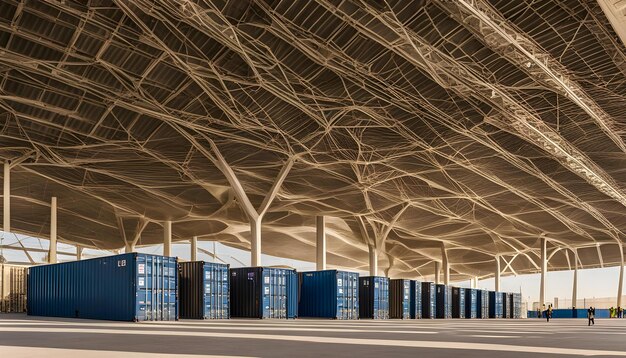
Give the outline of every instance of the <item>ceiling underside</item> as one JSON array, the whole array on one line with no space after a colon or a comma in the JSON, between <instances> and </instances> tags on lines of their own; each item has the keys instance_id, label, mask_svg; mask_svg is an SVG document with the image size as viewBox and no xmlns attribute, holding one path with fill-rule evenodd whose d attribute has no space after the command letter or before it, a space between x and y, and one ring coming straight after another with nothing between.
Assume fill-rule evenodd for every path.
<instances>
[{"instance_id":1,"label":"ceiling underside","mask_svg":"<svg viewBox=\"0 0 626 358\"><path fill-rule=\"evenodd\" d=\"M295 161L263 221L263 253L312 261L315 256L315 215L326 215L330 265L366 269L369 245L379 250L380 267L392 277L430 276L445 244L454 279L493 275L497 254L506 273L526 273L539 271L539 243L542 236L549 240L550 270L573 268L576 247L582 268L609 266L620 263L620 247L626 239L626 50L596 1L363 1L304 0L260 1L124 1L53 2L1 0L0 4L0 160L12 160L12 230L45 238L49 233L50 197L58 196L58 231L61 241L106 249L123 248L126 240L139 236L138 246L162 243L162 220L172 220L174 241L187 240L192 236L249 249L249 222L224 174L218 168L212 142L238 177L253 206L258 208L287 161Z\"/></svg>"}]
</instances>

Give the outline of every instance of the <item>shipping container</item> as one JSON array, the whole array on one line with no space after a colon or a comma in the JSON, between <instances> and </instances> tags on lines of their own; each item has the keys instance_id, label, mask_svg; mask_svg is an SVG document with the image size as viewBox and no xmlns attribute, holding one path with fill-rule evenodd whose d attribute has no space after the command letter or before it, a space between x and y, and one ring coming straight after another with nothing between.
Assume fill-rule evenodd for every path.
<instances>
[{"instance_id":1,"label":"shipping container","mask_svg":"<svg viewBox=\"0 0 626 358\"><path fill-rule=\"evenodd\" d=\"M432 319L436 318L436 311L437 313L436 304L436 287L435 283L431 282L422 282L422 318L428 318Z\"/></svg>"},{"instance_id":2,"label":"shipping container","mask_svg":"<svg viewBox=\"0 0 626 358\"><path fill-rule=\"evenodd\" d=\"M296 271L291 269L264 267L230 268L230 315L234 318L274 318L283 319L294 318L298 317L298 279Z\"/></svg>"},{"instance_id":3,"label":"shipping container","mask_svg":"<svg viewBox=\"0 0 626 358\"><path fill-rule=\"evenodd\" d=\"M180 318L189 319L227 319L230 317L229 310L229 265L217 263L210 263L202 261L178 263L179 310L179 314Z\"/></svg>"},{"instance_id":4,"label":"shipping container","mask_svg":"<svg viewBox=\"0 0 626 358\"><path fill-rule=\"evenodd\" d=\"M393 279L389 281L389 316L393 319L410 319L411 317L410 307L411 287L411 281L407 279Z\"/></svg>"},{"instance_id":5,"label":"shipping container","mask_svg":"<svg viewBox=\"0 0 626 358\"><path fill-rule=\"evenodd\" d=\"M31 267L28 274L27 303L28 315L112 320L121 321L164 321L177 319L177 258L135 253L124 254L78 261Z\"/></svg>"},{"instance_id":6,"label":"shipping container","mask_svg":"<svg viewBox=\"0 0 626 358\"><path fill-rule=\"evenodd\" d=\"M510 310L509 294L504 292L501 293L502 299L502 317L505 318L510 318L511 311Z\"/></svg>"},{"instance_id":7,"label":"shipping container","mask_svg":"<svg viewBox=\"0 0 626 358\"><path fill-rule=\"evenodd\" d=\"M367 277L359 277L359 315L361 319L369 318L372 319L389 319L389 279L385 277L373 276Z\"/></svg>"},{"instance_id":8,"label":"shipping container","mask_svg":"<svg viewBox=\"0 0 626 358\"><path fill-rule=\"evenodd\" d=\"M473 319L478 317L478 289L466 288L465 291L465 318Z\"/></svg>"},{"instance_id":9,"label":"shipping container","mask_svg":"<svg viewBox=\"0 0 626 358\"><path fill-rule=\"evenodd\" d=\"M422 286L423 282L412 280L410 282L411 286L410 291L411 294L410 299L410 310L411 316L410 314L411 319L422 319Z\"/></svg>"},{"instance_id":10,"label":"shipping container","mask_svg":"<svg viewBox=\"0 0 626 358\"><path fill-rule=\"evenodd\" d=\"M441 284L436 284L436 318L440 319L451 318L452 316L452 298L451 300L452 292L451 287Z\"/></svg>"},{"instance_id":11,"label":"shipping container","mask_svg":"<svg viewBox=\"0 0 626 358\"><path fill-rule=\"evenodd\" d=\"M502 298L503 296L501 292L489 291L489 318L503 318L503 305Z\"/></svg>"},{"instance_id":12,"label":"shipping container","mask_svg":"<svg viewBox=\"0 0 626 358\"><path fill-rule=\"evenodd\" d=\"M489 311L490 313L489 304L489 292L486 290L479 290L481 289L477 290L477 318L479 318L484 319L489 318Z\"/></svg>"},{"instance_id":13,"label":"shipping container","mask_svg":"<svg viewBox=\"0 0 626 358\"><path fill-rule=\"evenodd\" d=\"M19 313L26 312L26 298L27 276L27 267L10 265L4 264L0 264L0 313Z\"/></svg>"},{"instance_id":14,"label":"shipping container","mask_svg":"<svg viewBox=\"0 0 626 358\"><path fill-rule=\"evenodd\" d=\"M359 309L359 300L358 285L359 277L358 273L334 270L324 270L299 273L298 314L299 317L308 317L327 318L349 320L358 319Z\"/></svg>"},{"instance_id":15,"label":"shipping container","mask_svg":"<svg viewBox=\"0 0 626 358\"><path fill-rule=\"evenodd\" d=\"M519 293L510 293L509 296L510 304L509 302L510 308L509 307L510 312L510 318L518 319L521 318L522 309L521 294Z\"/></svg>"},{"instance_id":16,"label":"shipping container","mask_svg":"<svg viewBox=\"0 0 626 358\"><path fill-rule=\"evenodd\" d=\"M465 318L465 289L457 287L452 287L452 318Z\"/></svg>"}]
</instances>

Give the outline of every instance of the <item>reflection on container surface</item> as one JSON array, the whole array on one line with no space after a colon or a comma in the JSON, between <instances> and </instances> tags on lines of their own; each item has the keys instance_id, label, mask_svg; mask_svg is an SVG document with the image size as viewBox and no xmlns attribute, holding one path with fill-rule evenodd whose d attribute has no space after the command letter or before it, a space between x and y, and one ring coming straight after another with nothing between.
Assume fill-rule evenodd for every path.
<instances>
[{"instance_id":1,"label":"reflection on container surface","mask_svg":"<svg viewBox=\"0 0 626 358\"><path fill-rule=\"evenodd\" d=\"M299 273L298 317L312 317L342 319L358 319L359 308L358 293L358 273L349 272L334 270L324 270Z\"/></svg>"},{"instance_id":2,"label":"reflection on container surface","mask_svg":"<svg viewBox=\"0 0 626 358\"><path fill-rule=\"evenodd\" d=\"M500 292L489 291L489 318L503 318L503 310L502 293Z\"/></svg>"},{"instance_id":3,"label":"reflection on container surface","mask_svg":"<svg viewBox=\"0 0 626 358\"><path fill-rule=\"evenodd\" d=\"M435 283L431 282L422 282L422 318L429 318L433 319L436 318L436 287Z\"/></svg>"},{"instance_id":4,"label":"reflection on container surface","mask_svg":"<svg viewBox=\"0 0 626 358\"><path fill-rule=\"evenodd\" d=\"M457 287L452 287L452 318L465 318L465 289Z\"/></svg>"},{"instance_id":5,"label":"reflection on container surface","mask_svg":"<svg viewBox=\"0 0 626 358\"><path fill-rule=\"evenodd\" d=\"M180 318L199 319L226 319L230 317L229 310L229 265L217 263L210 263L202 261L190 262L179 263L178 267L179 283L179 296Z\"/></svg>"},{"instance_id":6,"label":"reflection on container surface","mask_svg":"<svg viewBox=\"0 0 626 358\"><path fill-rule=\"evenodd\" d=\"M452 302L451 298L452 292L451 287L441 284L436 284L436 301L437 299L436 308L437 313L436 318L440 319L451 318L452 314Z\"/></svg>"},{"instance_id":7,"label":"reflection on container surface","mask_svg":"<svg viewBox=\"0 0 626 358\"><path fill-rule=\"evenodd\" d=\"M279 319L296 318L298 314L298 291L298 279L296 271L291 269L264 267L250 267L246 268L236 268L230 269L230 295L231 303L230 312L232 318L275 318Z\"/></svg>"},{"instance_id":8,"label":"reflection on container surface","mask_svg":"<svg viewBox=\"0 0 626 358\"><path fill-rule=\"evenodd\" d=\"M135 253L125 254L71 262L31 267L28 278L27 301L29 315L131 321L177 320L177 258Z\"/></svg>"},{"instance_id":9,"label":"reflection on container surface","mask_svg":"<svg viewBox=\"0 0 626 358\"><path fill-rule=\"evenodd\" d=\"M470 288L465 288L465 318L476 318L478 317L477 313L478 309L478 290Z\"/></svg>"},{"instance_id":10,"label":"reflection on container surface","mask_svg":"<svg viewBox=\"0 0 626 358\"><path fill-rule=\"evenodd\" d=\"M411 286L411 281L407 279L393 279L389 281L389 317L395 319L407 319L411 318L410 305L411 301L410 300L411 294L410 290Z\"/></svg>"},{"instance_id":11,"label":"reflection on container surface","mask_svg":"<svg viewBox=\"0 0 626 358\"><path fill-rule=\"evenodd\" d=\"M367 277L359 277L359 314L360 318L383 319L389 319L389 279L385 277L373 276Z\"/></svg>"},{"instance_id":12,"label":"reflection on container surface","mask_svg":"<svg viewBox=\"0 0 626 358\"><path fill-rule=\"evenodd\" d=\"M489 318L489 311L490 313L489 305L489 293L487 290L483 290L479 289L478 291L477 289L477 318L479 318L484 319Z\"/></svg>"},{"instance_id":13,"label":"reflection on container surface","mask_svg":"<svg viewBox=\"0 0 626 358\"><path fill-rule=\"evenodd\" d=\"M415 319L422 319L422 282L413 280L411 280L410 293L411 293L410 300L410 318Z\"/></svg>"},{"instance_id":14,"label":"reflection on container surface","mask_svg":"<svg viewBox=\"0 0 626 358\"><path fill-rule=\"evenodd\" d=\"M0 264L0 312L5 313L17 313L26 312L26 305L27 267L10 265L4 264Z\"/></svg>"}]
</instances>

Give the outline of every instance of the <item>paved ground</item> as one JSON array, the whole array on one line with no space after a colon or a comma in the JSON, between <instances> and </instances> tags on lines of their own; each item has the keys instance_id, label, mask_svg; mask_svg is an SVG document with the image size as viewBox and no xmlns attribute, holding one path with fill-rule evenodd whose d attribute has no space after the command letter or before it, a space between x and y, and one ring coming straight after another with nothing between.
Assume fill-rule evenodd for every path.
<instances>
[{"instance_id":1,"label":"paved ground","mask_svg":"<svg viewBox=\"0 0 626 358\"><path fill-rule=\"evenodd\" d=\"M0 358L27 357L126 357L139 358L160 356L195 357L203 356L252 357L378 357L490 357L585 356L626 356L626 319L598 320L595 327L587 327L586 320L555 320L549 323L537 319L515 320L439 320L340 321L324 320L271 321L264 320L188 321L171 322L131 323L33 317L22 315L0 315Z\"/></svg>"}]
</instances>

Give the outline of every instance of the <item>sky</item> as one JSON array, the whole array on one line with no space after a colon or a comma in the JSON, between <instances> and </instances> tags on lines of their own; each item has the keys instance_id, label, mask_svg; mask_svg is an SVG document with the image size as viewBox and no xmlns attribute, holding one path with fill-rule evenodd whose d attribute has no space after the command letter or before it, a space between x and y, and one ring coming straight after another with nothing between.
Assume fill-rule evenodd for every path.
<instances>
[{"instance_id":1,"label":"sky","mask_svg":"<svg viewBox=\"0 0 626 358\"><path fill-rule=\"evenodd\" d=\"M617 295L619 272L618 266L609 268L578 270L578 300L586 299L612 297ZM540 274L531 274L529 275L505 276L501 277L501 290L508 292L521 292L523 299L531 304L539 299L539 290ZM573 271L559 271L557 272L548 272L546 280L546 301L553 302L553 297L558 297L561 304L572 299ZM30 252L34 262L44 263L49 241L15 234L6 234L0 230L0 239L4 245L16 246L19 239L26 247L40 249L44 252ZM229 264L233 267L242 267L250 265L250 252L229 247L215 242L218 261ZM285 265L301 271L310 271L315 270L315 263L277 257L263 254L262 259L263 265L269 266L276 265ZM173 243L172 254L186 260L190 260L190 243ZM28 262L27 256L21 251L3 249L0 253L9 261ZM73 254L76 250L74 246L66 244L58 243L59 261L69 261L74 260L76 256L63 255L63 253ZM148 247L138 248L138 252L153 254L162 254L162 244ZM110 255L111 251L103 251L84 249L83 258ZM494 279L479 280L479 288L494 290ZM198 247L209 252L214 252L214 243L198 241ZM202 252L198 252L197 260L213 261L212 257ZM470 281L452 282L454 286L469 287ZM355 270L364 276L369 273Z\"/></svg>"}]
</instances>

